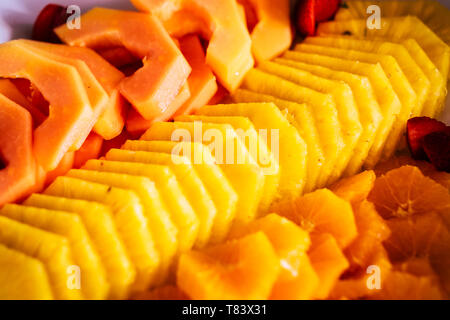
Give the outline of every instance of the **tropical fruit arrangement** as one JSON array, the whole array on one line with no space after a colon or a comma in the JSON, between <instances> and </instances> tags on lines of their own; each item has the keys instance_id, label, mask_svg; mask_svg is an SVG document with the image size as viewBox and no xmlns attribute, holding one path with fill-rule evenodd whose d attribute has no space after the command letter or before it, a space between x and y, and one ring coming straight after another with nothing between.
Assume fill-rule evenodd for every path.
<instances>
[{"instance_id":1,"label":"tropical fruit arrangement","mask_svg":"<svg viewBox=\"0 0 450 320\"><path fill-rule=\"evenodd\" d=\"M208 299L231 300L262 299L285 300L324 299L448 299L450 295L450 127L438 120L444 111L450 64L450 10L432 1L346 1L302 0L298 2L261 0L131 0L139 12L95 8L81 15L81 29L69 25L66 7L50 4L41 11L34 25L32 40L19 39L0 44L0 299ZM368 28L366 8L375 4L381 12L380 28Z\"/></svg>"}]
</instances>

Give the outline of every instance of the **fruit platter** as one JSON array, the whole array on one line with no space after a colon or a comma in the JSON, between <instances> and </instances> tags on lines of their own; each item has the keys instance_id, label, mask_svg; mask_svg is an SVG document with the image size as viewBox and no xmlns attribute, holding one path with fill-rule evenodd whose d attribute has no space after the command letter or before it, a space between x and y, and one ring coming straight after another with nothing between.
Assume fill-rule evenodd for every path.
<instances>
[{"instance_id":1,"label":"fruit platter","mask_svg":"<svg viewBox=\"0 0 450 320\"><path fill-rule=\"evenodd\" d=\"M450 300L450 101L447 94L450 75L450 6L448 1L421 0L163 0L41 1L2 1L0 9L0 300Z\"/></svg>"}]
</instances>

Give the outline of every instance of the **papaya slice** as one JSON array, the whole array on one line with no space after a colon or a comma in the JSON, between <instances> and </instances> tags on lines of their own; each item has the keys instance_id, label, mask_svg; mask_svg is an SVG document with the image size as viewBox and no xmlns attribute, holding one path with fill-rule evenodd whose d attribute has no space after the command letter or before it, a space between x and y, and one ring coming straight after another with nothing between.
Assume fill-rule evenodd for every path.
<instances>
[{"instance_id":1,"label":"papaya slice","mask_svg":"<svg viewBox=\"0 0 450 320\"><path fill-rule=\"evenodd\" d=\"M95 159L99 157L102 148L103 142L103 138L99 135L93 132L88 136L88 137L80 149L75 152L73 166L71 167L77 168L81 168L87 161L91 159Z\"/></svg>"},{"instance_id":2,"label":"papaya slice","mask_svg":"<svg viewBox=\"0 0 450 320\"><path fill-rule=\"evenodd\" d=\"M199 33L205 38L209 40L206 57L206 62L213 70L220 82L228 91L233 92L238 88L248 70L252 69L254 62L251 51L251 40L237 2L233 0L183 0L174 2L165 0L160 1L142 0L132 0L133 5L140 10L154 14L163 22L164 26L172 36L179 38L188 34Z\"/></svg>"},{"instance_id":3,"label":"papaya slice","mask_svg":"<svg viewBox=\"0 0 450 320\"><path fill-rule=\"evenodd\" d=\"M28 111L5 97L4 95L0 94L0 195L0 207L6 203L16 201L22 197L27 195L36 182L36 163L33 155L32 142L32 120Z\"/></svg>"},{"instance_id":4,"label":"papaya slice","mask_svg":"<svg viewBox=\"0 0 450 320\"><path fill-rule=\"evenodd\" d=\"M148 120L157 120L167 117L169 112L175 112L169 108L191 72L191 68L175 44L157 18L149 14L101 8L94 8L82 16L83 28L70 30L65 24L55 29L58 36L66 43L72 46L81 46L94 48L101 48L122 45L133 54L143 60L143 66L132 75L122 80L120 84L120 91L144 118Z\"/></svg>"},{"instance_id":5,"label":"papaya slice","mask_svg":"<svg viewBox=\"0 0 450 320\"><path fill-rule=\"evenodd\" d=\"M45 181L44 185L46 185L46 186L50 184L59 176L65 175L69 170L73 168L74 161L75 157L75 152L67 152L63 157L58 165L54 170L47 172L46 172L41 168L42 171L45 176Z\"/></svg>"},{"instance_id":6,"label":"papaya slice","mask_svg":"<svg viewBox=\"0 0 450 320\"><path fill-rule=\"evenodd\" d=\"M50 115L34 132L33 148L37 161L45 170L49 171L56 168L65 153L79 148L92 129L96 121L82 80L76 68L53 60L30 50L16 41L12 41L0 45L0 77L11 78L26 78L32 82L50 103Z\"/></svg>"}]
</instances>

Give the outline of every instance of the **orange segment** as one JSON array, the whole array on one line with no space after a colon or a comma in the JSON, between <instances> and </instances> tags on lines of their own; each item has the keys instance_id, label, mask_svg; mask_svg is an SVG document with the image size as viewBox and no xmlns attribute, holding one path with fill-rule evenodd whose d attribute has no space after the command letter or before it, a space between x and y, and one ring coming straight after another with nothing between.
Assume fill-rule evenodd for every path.
<instances>
[{"instance_id":1,"label":"orange segment","mask_svg":"<svg viewBox=\"0 0 450 320\"><path fill-rule=\"evenodd\" d=\"M353 205L355 205L364 200L365 200L372 189L376 178L374 171L366 171L354 176L340 180L330 188L336 195L348 201Z\"/></svg>"},{"instance_id":2,"label":"orange segment","mask_svg":"<svg viewBox=\"0 0 450 320\"><path fill-rule=\"evenodd\" d=\"M181 256L177 273L177 285L193 299L200 300L255 300L267 299L279 274L280 263L276 253L269 240L261 231L238 240L234 240L202 251L192 251Z\"/></svg>"}]
</instances>

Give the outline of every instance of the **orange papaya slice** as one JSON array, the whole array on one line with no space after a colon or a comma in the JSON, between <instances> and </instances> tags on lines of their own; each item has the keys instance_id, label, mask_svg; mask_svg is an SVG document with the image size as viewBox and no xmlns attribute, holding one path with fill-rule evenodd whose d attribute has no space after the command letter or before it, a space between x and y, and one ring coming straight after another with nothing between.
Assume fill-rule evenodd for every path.
<instances>
[{"instance_id":1,"label":"orange papaya slice","mask_svg":"<svg viewBox=\"0 0 450 320\"><path fill-rule=\"evenodd\" d=\"M141 11L150 12L160 18L168 32L173 36L179 38L191 33L200 34L209 41L206 57L206 62L213 70L220 82L228 91L233 92L238 88L248 70L252 68L254 64L251 48L251 39L245 23L242 18L241 11L235 0L182 0L178 1L162 0L157 1L149 0L132 0L133 5Z\"/></svg>"},{"instance_id":2,"label":"orange papaya slice","mask_svg":"<svg viewBox=\"0 0 450 320\"><path fill-rule=\"evenodd\" d=\"M75 152L74 157L73 163L73 167L79 169L89 160L98 158L102 149L103 142L103 138L99 135L93 132L92 131L80 149Z\"/></svg>"},{"instance_id":3,"label":"orange papaya slice","mask_svg":"<svg viewBox=\"0 0 450 320\"><path fill-rule=\"evenodd\" d=\"M83 46L95 49L122 46L134 55L143 60L143 66L132 75L122 80L120 84L120 91L124 96L146 120L160 120L173 111L169 108L191 72L191 68L172 39L157 18L149 14L101 8L94 8L82 16L83 27L79 29L69 29L66 24L54 29L58 36L66 43L72 46Z\"/></svg>"},{"instance_id":4,"label":"orange papaya slice","mask_svg":"<svg viewBox=\"0 0 450 320\"><path fill-rule=\"evenodd\" d=\"M73 167L75 158L75 152L72 151L65 154L58 165L55 169L51 171L46 173L45 178L45 186L52 184L55 179L60 176L66 175Z\"/></svg>"}]
</instances>

